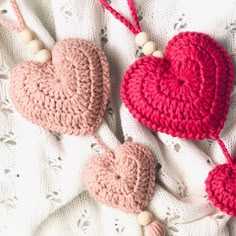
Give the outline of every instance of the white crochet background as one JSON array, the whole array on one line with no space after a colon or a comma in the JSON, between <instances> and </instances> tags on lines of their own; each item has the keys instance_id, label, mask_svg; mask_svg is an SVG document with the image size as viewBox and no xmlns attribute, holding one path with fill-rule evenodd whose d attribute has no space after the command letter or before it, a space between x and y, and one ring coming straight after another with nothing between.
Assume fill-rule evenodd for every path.
<instances>
[{"instance_id":1,"label":"white crochet background","mask_svg":"<svg viewBox=\"0 0 236 236\"><path fill-rule=\"evenodd\" d=\"M89 159L101 152L92 137L75 137L56 134L36 126L25 120L14 110L8 95L8 82L11 70L17 63L34 58L18 39L15 33L0 27L0 236L72 236L76 235L103 236L142 236L143 232L136 222L136 215L123 213L95 202L87 193L82 182L83 167ZM136 122L121 103L119 95L119 85L125 70L140 54L135 45L133 36L123 25L102 9L98 0L17 0L27 25L35 31L48 48L52 48L56 41L70 37L78 37L91 40L104 49L110 63L112 91L105 120L97 132L102 139L111 149L115 149L119 144L128 139L145 144L154 154L157 161L158 178L154 196L150 208L165 226L169 236L236 236L236 220L214 208L207 199L204 182L209 171L217 164L225 162L225 158L215 141L209 140L194 142L186 141L163 134L155 134ZM236 66L236 0L230 0L135 0L139 17L143 31L149 32L158 43L160 49L164 50L166 43L174 35L181 31L200 31L211 35L228 51ZM232 93L230 111L224 128L221 135L232 155L236 155L236 92L235 87ZM8 0L0 0L1 17L14 20L15 18ZM110 0L113 6L130 19L126 1Z\"/></svg>"}]
</instances>

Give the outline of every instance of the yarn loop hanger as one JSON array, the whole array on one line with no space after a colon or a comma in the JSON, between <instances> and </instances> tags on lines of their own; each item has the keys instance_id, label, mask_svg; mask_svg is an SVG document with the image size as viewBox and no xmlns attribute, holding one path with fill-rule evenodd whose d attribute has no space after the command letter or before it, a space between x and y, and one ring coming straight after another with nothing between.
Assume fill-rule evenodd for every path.
<instances>
[{"instance_id":1,"label":"yarn loop hanger","mask_svg":"<svg viewBox=\"0 0 236 236\"><path fill-rule=\"evenodd\" d=\"M150 41L150 38L148 33L144 32L142 32L138 17L136 8L133 0L127 0L127 4L129 8L130 12L133 22L133 24L117 11L109 5L106 1L107 0L100 0L100 2L105 9L107 10L117 19L130 30L130 32L134 34L136 36L135 38L136 44L140 47L142 47L142 50L145 55L152 55L159 58L163 58L165 56L164 55L161 51L157 50L157 46L156 42Z\"/></svg>"},{"instance_id":2,"label":"yarn loop hanger","mask_svg":"<svg viewBox=\"0 0 236 236\"><path fill-rule=\"evenodd\" d=\"M4 26L4 27L9 29L13 31L19 32L19 33L23 31L23 30L27 28L24 20L20 12L18 5L17 5L15 0L10 0L10 3L15 14L18 21L18 26L2 18L0 18L0 24Z\"/></svg>"},{"instance_id":3,"label":"yarn loop hanger","mask_svg":"<svg viewBox=\"0 0 236 236\"><path fill-rule=\"evenodd\" d=\"M133 1L134 0L127 0L127 3L129 7L132 18L134 22L134 24L133 24L130 22L123 16L117 11L109 5L106 1L107 0L100 0L100 1L104 8L105 8L116 18L122 23L135 35L136 35L141 32L141 28L139 22L135 5Z\"/></svg>"},{"instance_id":4,"label":"yarn loop hanger","mask_svg":"<svg viewBox=\"0 0 236 236\"><path fill-rule=\"evenodd\" d=\"M52 59L51 58L51 53L49 50L45 49L42 41L38 39L37 38L34 32L27 28L27 26L25 22L18 6L16 2L16 0L9 0L16 17L17 21L18 21L16 25L13 23L1 17L0 18L0 24L6 28L12 31L19 33L19 37L22 42L29 45L29 48L33 54L35 54L36 61L43 62L47 62Z\"/></svg>"},{"instance_id":5,"label":"yarn loop hanger","mask_svg":"<svg viewBox=\"0 0 236 236\"><path fill-rule=\"evenodd\" d=\"M141 123L157 132L163 132L176 137L194 140L201 140L207 138L215 139L219 145L227 161L227 163L215 167L209 174L205 182L208 197L216 207L225 212L236 217L236 157L231 156L224 143L220 138L219 135L224 125L229 108L230 95L232 88L234 76L233 69L233 65L229 55L213 38L205 34L197 32L182 32L172 38L168 43L165 50L165 56L161 51L157 50L157 46L154 42L150 41L147 33L138 30L134 30L137 18L133 16L135 7L133 1L127 1L130 8L132 17L135 23L131 26L129 22L109 5L105 0L100 0L101 4L116 18L122 23L135 35L136 44L141 47L146 56L139 59L130 66L126 71L122 79L121 86L121 98L125 105L133 116Z\"/></svg>"},{"instance_id":6,"label":"yarn loop hanger","mask_svg":"<svg viewBox=\"0 0 236 236\"><path fill-rule=\"evenodd\" d=\"M148 53L145 53L146 55L155 52L157 47L155 42L149 41L149 37L147 33L141 31L140 23L139 22L135 5L133 0L127 0L127 4L129 8L131 16L133 20L133 24L130 22L123 16L117 11L110 6L106 1L107 0L100 0L101 3L105 9L106 9L117 19L129 29L131 33L133 33L136 37L136 43L140 46L144 46L143 49L145 49L145 44L149 46L146 47ZM161 236L165 235L165 231L164 228L160 222L154 219L154 217L152 213L143 209L139 209L139 214L137 218L138 223L143 226L147 227L148 235L151 236ZM163 56L158 50L157 54L161 57L164 57ZM152 48L150 53L150 44ZM137 209L136 212L137 214Z\"/></svg>"}]
</instances>

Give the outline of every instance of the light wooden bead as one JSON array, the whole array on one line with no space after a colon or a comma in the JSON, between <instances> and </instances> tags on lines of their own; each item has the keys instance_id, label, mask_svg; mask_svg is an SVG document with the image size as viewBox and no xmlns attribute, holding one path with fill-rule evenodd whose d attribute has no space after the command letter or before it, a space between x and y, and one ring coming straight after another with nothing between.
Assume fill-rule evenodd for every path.
<instances>
[{"instance_id":1,"label":"light wooden bead","mask_svg":"<svg viewBox=\"0 0 236 236\"><path fill-rule=\"evenodd\" d=\"M143 45L143 46L142 50L145 55L150 55L157 50L157 44L155 42L151 41L148 42Z\"/></svg>"},{"instance_id":2,"label":"light wooden bead","mask_svg":"<svg viewBox=\"0 0 236 236\"><path fill-rule=\"evenodd\" d=\"M143 211L140 213L139 214L137 218L137 221L140 225L145 226L149 224L153 221L153 214L151 212L147 211Z\"/></svg>"},{"instance_id":3,"label":"light wooden bead","mask_svg":"<svg viewBox=\"0 0 236 236\"><path fill-rule=\"evenodd\" d=\"M164 53L158 50L154 52L153 51L152 55L159 58L164 58Z\"/></svg>"},{"instance_id":4,"label":"light wooden bead","mask_svg":"<svg viewBox=\"0 0 236 236\"><path fill-rule=\"evenodd\" d=\"M36 54L36 61L44 63L49 61L51 58L51 52L49 50L45 49L44 49L40 51Z\"/></svg>"},{"instance_id":5,"label":"light wooden bead","mask_svg":"<svg viewBox=\"0 0 236 236\"><path fill-rule=\"evenodd\" d=\"M146 43L149 41L149 37L148 33L144 32L141 32L137 34L135 38L135 41L138 46L141 47Z\"/></svg>"},{"instance_id":6,"label":"light wooden bead","mask_svg":"<svg viewBox=\"0 0 236 236\"><path fill-rule=\"evenodd\" d=\"M42 41L38 40L31 40L33 41L29 42L29 47L30 51L34 54L38 53L39 51L43 49L43 45Z\"/></svg>"},{"instance_id":7,"label":"light wooden bead","mask_svg":"<svg viewBox=\"0 0 236 236\"><path fill-rule=\"evenodd\" d=\"M19 36L21 41L26 44L27 44L35 38L35 36L34 32L29 29L27 29L23 30L22 32L20 32Z\"/></svg>"}]
</instances>

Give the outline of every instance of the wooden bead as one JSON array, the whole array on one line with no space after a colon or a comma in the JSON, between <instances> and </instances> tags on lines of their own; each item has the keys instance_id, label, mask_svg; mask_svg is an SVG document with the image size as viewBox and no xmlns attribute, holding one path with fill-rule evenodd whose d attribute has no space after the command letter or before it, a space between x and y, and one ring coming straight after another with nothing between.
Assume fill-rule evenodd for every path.
<instances>
[{"instance_id":1,"label":"wooden bead","mask_svg":"<svg viewBox=\"0 0 236 236\"><path fill-rule=\"evenodd\" d=\"M158 50L154 52L153 51L152 55L159 58L164 58L164 53Z\"/></svg>"},{"instance_id":2,"label":"wooden bead","mask_svg":"<svg viewBox=\"0 0 236 236\"><path fill-rule=\"evenodd\" d=\"M43 49L43 45L42 41L38 40L31 40L33 41L29 42L29 47L30 51L34 54L38 53L39 51Z\"/></svg>"},{"instance_id":3,"label":"wooden bead","mask_svg":"<svg viewBox=\"0 0 236 236\"><path fill-rule=\"evenodd\" d=\"M157 50L157 44L155 42L151 41L148 42L143 45L143 46L142 50L145 55L150 55Z\"/></svg>"},{"instance_id":4,"label":"wooden bead","mask_svg":"<svg viewBox=\"0 0 236 236\"><path fill-rule=\"evenodd\" d=\"M151 212L147 211L143 211L140 213L139 214L137 218L137 221L140 225L145 226L149 224L153 221L153 214Z\"/></svg>"},{"instance_id":5,"label":"wooden bead","mask_svg":"<svg viewBox=\"0 0 236 236\"><path fill-rule=\"evenodd\" d=\"M148 33L144 32L141 32L137 34L135 38L135 41L138 46L141 47L146 43L149 41L149 37Z\"/></svg>"},{"instance_id":6,"label":"wooden bead","mask_svg":"<svg viewBox=\"0 0 236 236\"><path fill-rule=\"evenodd\" d=\"M51 58L51 52L49 50L45 49L44 49L40 51L36 54L36 61L44 63L49 61Z\"/></svg>"},{"instance_id":7,"label":"wooden bead","mask_svg":"<svg viewBox=\"0 0 236 236\"><path fill-rule=\"evenodd\" d=\"M22 32L20 32L19 36L21 41L26 44L27 44L35 38L35 36L34 32L29 29L27 29L23 30Z\"/></svg>"}]
</instances>

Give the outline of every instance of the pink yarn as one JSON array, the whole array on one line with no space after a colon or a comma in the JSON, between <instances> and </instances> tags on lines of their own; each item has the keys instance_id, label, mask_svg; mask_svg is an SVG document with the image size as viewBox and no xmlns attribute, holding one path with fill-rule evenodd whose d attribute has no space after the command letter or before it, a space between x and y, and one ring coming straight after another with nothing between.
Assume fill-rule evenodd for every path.
<instances>
[{"instance_id":1,"label":"pink yarn","mask_svg":"<svg viewBox=\"0 0 236 236\"><path fill-rule=\"evenodd\" d=\"M233 74L233 67L229 56L221 46L214 40L207 35L201 33L191 32L183 32L174 37L167 45L164 60L153 56L143 57L130 66L123 78L121 86L121 93L122 99L125 104L134 117L140 122L155 131L160 131L178 137L197 140L207 138L217 138L224 124L229 107L230 93L232 88Z\"/></svg>"},{"instance_id":2,"label":"pink yarn","mask_svg":"<svg viewBox=\"0 0 236 236\"><path fill-rule=\"evenodd\" d=\"M93 198L101 203L106 204L114 208L117 208L126 212L134 213L138 213L147 206L153 195L155 183L155 163L152 154L141 144L126 142L117 149L114 153L114 155L107 153L100 157L95 157L90 161L85 169L84 176L84 181L88 191Z\"/></svg>"},{"instance_id":3,"label":"pink yarn","mask_svg":"<svg viewBox=\"0 0 236 236\"><path fill-rule=\"evenodd\" d=\"M219 133L223 127L228 111L233 79L233 66L229 56L225 50L214 40L207 35L201 33L191 32L183 32L174 37L168 44L166 48L165 60L151 56L142 58L134 63L126 72L122 80L121 91L122 100L132 114L137 120L155 131L159 131L179 137L189 139L197 140L207 138L213 138L217 140L229 164L220 165L214 168L209 174L205 182L207 195L214 205L223 211L236 217L236 167L230 155L223 142L219 137Z\"/></svg>"},{"instance_id":4,"label":"pink yarn","mask_svg":"<svg viewBox=\"0 0 236 236\"><path fill-rule=\"evenodd\" d=\"M123 78L121 86L121 96L123 101L131 113L139 122L156 131L158 131L182 138L188 139L199 140L206 138L211 138L216 139L222 150L228 162L228 164L218 166L210 172L206 181L206 190L210 199L215 206L231 215L236 216L236 156L232 160L228 151L223 142L219 137L219 133L223 127L228 111L233 78L234 76L232 63L229 55L215 40L205 34L194 32L182 32L173 38L167 45L164 59L159 58L152 56L143 57L130 66ZM104 0L100 0L103 6L109 11L134 34L138 33L135 28L129 21L116 11ZM154 228L150 227L152 236L160 235L158 229L158 223ZM138 22L137 13L133 11L131 5L131 13L134 20ZM129 0L128 3L134 6L133 0Z\"/></svg>"},{"instance_id":5,"label":"pink yarn","mask_svg":"<svg viewBox=\"0 0 236 236\"><path fill-rule=\"evenodd\" d=\"M25 118L38 125L59 133L74 135L84 135L93 134L95 130L99 127L103 117L108 99L110 86L109 83L109 66L103 51L99 49L96 45L88 41L79 39L65 39L65 40L57 42L52 51L52 60L46 63L32 62L24 62L18 65L13 71L10 80L10 96L18 112Z\"/></svg>"},{"instance_id":6,"label":"pink yarn","mask_svg":"<svg viewBox=\"0 0 236 236\"><path fill-rule=\"evenodd\" d=\"M13 11L14 11L19 24L19 26L17 26L10 22L2 18L0 18L0 24L4 26L4 27L13 31L19 32L23 31L26 27L26 25L23 18L21 14L18 6L15 0L10 0L11 6L12 4Z\"/></svg>"},{"instance_id":7,"label":"pink yarn","mask_svg":"<svg viewBox=\"0 0 236 236\"><path fill-rule=\"evenodd\" d=\"M163 226L159 221L155 220L154 221L147 225L146 227L148 232L148 236L165 236L165 230Z\"/></svg>"}]
</instances>

